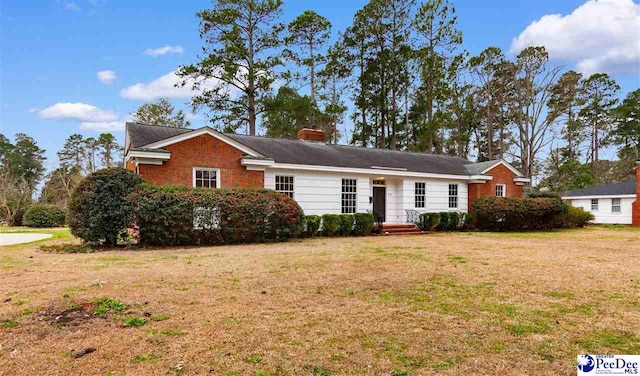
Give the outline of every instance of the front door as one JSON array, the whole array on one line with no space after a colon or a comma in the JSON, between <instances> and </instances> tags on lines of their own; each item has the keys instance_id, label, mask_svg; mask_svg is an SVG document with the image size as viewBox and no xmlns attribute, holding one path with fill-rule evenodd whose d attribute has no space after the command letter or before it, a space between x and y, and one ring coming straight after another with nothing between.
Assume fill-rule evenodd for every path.
<instances>
[{"instance_id":1,"label":"front door","mask_svg":"<svg viewBox=\"0 0 640 376\"><path fill-rule=\"evenodd\" d=\"M375 216L380 215L382 216L382 221L385 222L386 220L386 187L380 186L373 186L373 210Z\"/></svg>"}]
</instances>

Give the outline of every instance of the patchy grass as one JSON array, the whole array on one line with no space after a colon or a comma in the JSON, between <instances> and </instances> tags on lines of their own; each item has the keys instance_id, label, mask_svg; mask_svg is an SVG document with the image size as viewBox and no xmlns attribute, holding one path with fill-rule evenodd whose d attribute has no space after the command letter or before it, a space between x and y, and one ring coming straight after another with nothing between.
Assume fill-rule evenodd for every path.
<instances>
[{"instance_id":1,"label":"patchy grass","mask_svg":"<svg viewBox=\"0 0 640 376\"><path fill-rule=\"evenodd\" d=\"M548 374L574 374L576 353L640 353L640 276L634 263L640 232L630 228L589 227L581 230L502 234L471 232L394 237L311 239L286 243L207 247L123 250L90 253L71 253L77 245L72 239L58 240L1 250L0 258L0 303L0 348L8 350L0 362L15 375L52 374L221 375L336 375L527 374L542 369ZM98 351L78 361L64 356L78 346L93 346ZM42 252L39 246L59 245L63 251Z\"/></svg>"}]
</instances>

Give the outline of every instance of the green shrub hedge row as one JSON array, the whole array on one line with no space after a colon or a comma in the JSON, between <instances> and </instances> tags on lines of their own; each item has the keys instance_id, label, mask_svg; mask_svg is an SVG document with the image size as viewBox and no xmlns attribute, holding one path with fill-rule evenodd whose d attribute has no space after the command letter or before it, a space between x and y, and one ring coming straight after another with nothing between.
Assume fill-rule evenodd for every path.
<instances>
[{"instance_id":1,"label":"green shrub hedge row","mask_svg":"<svg viewBox=\"0 0 640 376\"><path fill-rule=\"evenodd\" d=\"M292 198L272 190L256 189L215 189L146 185L129 193L128 200L134 207L134 216L133 221L138 227L140 245L205 245L276 241L298 236L304 229L304 218L302 209Z\"/></svg>"},{"instance_id":2,"label":"green shrub hedge row","mask_svg":"<svg viewBox=\"0 0 640 376\"><path fill-rule=\"evenodd\" d=\"M517 231L540 230L559 228L581 227L594 218L591 214L580 209L565 205L559 197L545 194L538 197L515 198L509 197L504 198L490 197L483 197L478 199L473 203L474 225L479 229L493 231Z\"/></svg>"},{"instance_id":3,"label":"green shrub hedge row","mask_svg":"<svg viewBox=\"0 0 640 376\"><path fill-rule=\"evenodd\" d=\"M46 204L34 204L28 208L24 215L23 222L24 225L30 227L57 227L65 224L66 216L66 209L58 205Z\"/></svg>"},{"instance_id":4,"label":"green shrub hedge row","mask_svg":"<svg viewBox=\"0 0 640 376\"><path fill-rule=\"evenodd\" d=\"M305 216L305 232L306 236L311 237L316 236L319 232L325 236L346 236L353 235L362 236L371 234L374 226L374 219L373 214L367 213L357 213L355 214L342 214L338 215L332 214L326 214L322 216L314 215L309 215ZM320 231L321 226L322 230Z\"/></svg>"},{"instance_id":5,"label":"green shrub hedge row","mask_svg":"<svg viewBox=\"0 0 640 376\"><path fill-rule=\"evenodd\" d=\"M448 212L436 212L432 213L421 213L419 226L422 231L455 231L469 228L471 221L471 217L468 213Z\"/></svg>"}]
</instances>

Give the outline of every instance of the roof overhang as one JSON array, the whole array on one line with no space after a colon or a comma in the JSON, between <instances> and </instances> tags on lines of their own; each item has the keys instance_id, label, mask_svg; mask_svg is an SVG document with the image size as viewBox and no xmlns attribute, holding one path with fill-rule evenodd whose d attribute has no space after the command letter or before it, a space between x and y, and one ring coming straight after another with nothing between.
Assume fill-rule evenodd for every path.
<instances>
[{"instance_id":1,"label":"roof overhang","mask_svg":"<svg viewBox=\"0 0 640 376\"><path fill-rule=\"evenodd\" d=\"M257 152L221 133L207 126L198 129L161 140L156 142L141 146L146 149L157 149L203 135L209 135L235 148L252 157L262 157L262 155Z\"/></svg>"},{"instance_id":2,"label":"roof overhang","mask_svg":"<svg viewBox=\"0 0 640 376\"><path fill-rule=\"evenodd\" d=\"M522 177L514 177L514 179L513 180L516 185L523 185L526 183L530 183L531 179L530 178Z\"/></svg>"},{"instance_id":3,"label":"roof overhang","mask_svg":"<svg viewBox=\"0 0 640 376\"><path fill-rule=\"evenodd\" d=\"M482 182L493 179L491 176L481 175L464 175L444 174L415 172L403 170L398 170L386 168L362 168L340 167L317 165L309 165L297 164L279 163L269 159L263 159L246 157L241 159L241 164L249 170L258 170L263 171L268 168L273 169L298 170L325 172L337 172L355 174L376 175L406 177L437 178L443 179L472 180L478 180Z\"/></svg>"},{"instance_id":4,"label":"roof overhang","mask_svg":"<svg viewBox=\"0 0 640 376\"><path fill-rule=\"evenodd\" d=\"M481 174L485 174L492 169L501 164L508 168L511 171L518 176L522 176L521 172L516 169L504 160L498 160L496 163L487 168L481 172Z\"/></svg>"},{"instance_id":5,"label":"roof overhang","mask_svg":"<svg viewBox=\"0 0 640 376\"><path fill-rule=\"evenodd\" d=\"M618 195L594 195L572 196L562 196L561 198L564 200L587 199L598 199L619 198L637 198L636 194L620 194Z\"/></svg>"},{"instance_id":6,"label":"roof overhang","mask_svg":"<svg viewBox=\"0 0 640 376\"><path fill-rule=\"evenodd\" d=\"M145 164L162 165L164 161L170 160L171 154L170 152L166 150L143 150L129 149L126 153L125 158L125 162L131 160L139 164Z\"/></svg>"}]
</instances>

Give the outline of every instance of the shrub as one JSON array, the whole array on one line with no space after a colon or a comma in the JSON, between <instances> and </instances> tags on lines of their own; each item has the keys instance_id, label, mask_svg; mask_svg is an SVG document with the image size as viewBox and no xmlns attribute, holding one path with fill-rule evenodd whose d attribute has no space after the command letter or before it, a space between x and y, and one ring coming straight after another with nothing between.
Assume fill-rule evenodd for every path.
<instances>
[{"instance_id":1,"label":"shrub","mask_svg":"<svg viewBox=\"0 0 640 376\"><path fill-rule=\"evenodd\" d=\"M566 207L559 198L517 198L509 197L505 198L489 197L481 197L473 203L474 220L477 227L481 229L495 231L520 231L546 229L553 227L552 219L557 215L566 211Z\"/></svg>"},{"instance_id":2,"label":"shrub","mask_svg":"<svg viewBox=\"0 0 640 376\"><path fill-rule=\"evenodd\" d=\"M593 214L582 209L571 206L568 206L564 212L555 215L552 220L552 226L555 228L571 228L584 227L587 223L595 218Z\"/></svg>"},{"instance_id":3,"label":"shrub","mask_svg":"<svg viewBox=\"0 0 640 376\"><path fill-rule=\"evenodd\" d=\"M257 189L217 189L146 185L134 190L127 198L134 208L135 222L139 229L139 242L143 245L203 245L241 243L283 240L299 235L304 229L304 216L302 210L294 200L286 195L271 190Z\"/></svg>"},{"instance_id":4,"label":"shrub","mask_svg":"<svg viewBox=\"0 0 640 376\"><path fill-rule=\"evenodd\" d=\"M72 234L82 239L86 242L103 242L108 245L116 245L118 236L131 224L134 206L127 200L127 195L134 189L142 184L142 179L130 171L120 168L107 168L96 172L89 175L81 181L74 191L69 203L69 223Z\"/></svg>"},{"instance_id":5,"label":"shrub","mask_svg":"<svg viewBox=\"0 0 640 376\"><path fill-rule=\"evenodd\" d=\"M453 231L457 230L460 226L460 214L457 212L449 212L449 224L448 229Z\"/></svg>"},{"instance_id":6,"label":"shrub","mask_svg":"<svg viewBox=\"0 0 640 376\"><path fill-rule=\"evenodd\" d=\"M440 213L425 213L421 215L421 227L420 225L421 230L426 231L431 231L435 229L439 222Z\"/></svg>"},{"instance_id":7,"label":"shrub","mask_svg":"<svg viewBox=\"0 0 640 376\"><path fill-rule=\"evenodd\" d=\"M321 221L321 217L317 215L306 215L305 218L305 232L306 236L311 237L315 236L317 233L320 227Z\"/></svg>"},{"instance_id":8,"label":"shrub","mask_svg":"<svg viewBox=\"0 0 640 376\"><path fill-rule=\"evenodd\" d=\"M64 225L66 216L66 211L64 208L57 205L43 204L35 204L28 208L24 215L23 224L29 227L55 227Z\"/></svg>"},{"instance_id":9,"label":"shrub","mask_svg":"<svg viewBox=\"0 0 640 376\"><path fill-rule=\"evenodd\" d=\"M338 217L340 217L340 224L339 231L340 235L345 236L346 236L350 235L353 230L354 224L354 218L352 214L342 214Z\"/></svg>"},{"instance_id":10,"label":"shrub","mask_svg":"<svg viewBox=\"0 0 640 376\"><path fill-rule=\"evenodd\" d=\"M322 216L322 222L323 234L326 236L333 236L337 234L340 229L340 216L332 214L326 214Z\"/></svg>"},{"instance_id":11,"label":"shrub","mask_svg":"<svg viewBox=\"0 0 640 376\"><path fill-rule=\"evenodd\" d=\"M464 228L468 228L471 227L472 222L473 218L471 214L469 213L464 213L463 216L463 226Z\"/></svg>"},{"instance_id":12,"label":"shrub","mask_svg":"<svg viewBox=\"0 0 640 376\"><path fill-rule=\"evenodd\" d=\"M551 192L533 192L527 195L528 198L547 198L556 199L560 200L561 198L559 194Z\"/></svg>"},{"instance_id":13,"label":"shrub","mask_svg":"<svg viewBox=\"0 0 640 376\"><path fill-rule=\"evenodd\" d=\"M375 221L372 213L357 213L353 215L354 217L354 234L362 236L370 235L373 230Z\"/></svg>"},{"instance_id":14,"label":"shrub","mask_svg":"<svg viewBox=\"0 0 640 376\"><path fill-rule=\"evenodd\" d=\"M441 212L439 213L438 214L438 222L436 225L436 230L439 231L444 231L448 229L449 227L449 213L447 212Z\"/></svg>"}]
</instances>

